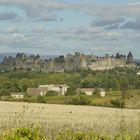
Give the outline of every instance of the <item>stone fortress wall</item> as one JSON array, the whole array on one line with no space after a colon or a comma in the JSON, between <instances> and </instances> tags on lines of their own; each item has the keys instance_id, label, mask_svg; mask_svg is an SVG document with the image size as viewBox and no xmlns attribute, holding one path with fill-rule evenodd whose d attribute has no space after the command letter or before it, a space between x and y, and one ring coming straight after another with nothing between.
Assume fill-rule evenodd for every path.
<instances>
[{"instance_id":1,"label":"stone fortress wall","mask_svg":"<svg viewBox=\"0 0 140 140\"><path fill-rule=\"evenodd\" d=\"M23 53L18 53L15 58L11 57L12 56L7 57L6 56L0 64L0 70L2 71L6 70L23 69L33 71L52 72L75 71L76 71L80 69L87 69L89 68L93 70L101 70L112 69L116 67L133 67L135 66L132 53L130 51L129 54L127 56L117 53L116 56L105 54L105 56L101 57L96 56L92 55L86 55L82 53L78 52L75 52L75 54L67 54L66 56L60 55L60 56L53 59L44 60L38 55L27 55Z\"/></svg>"}]
</instances>

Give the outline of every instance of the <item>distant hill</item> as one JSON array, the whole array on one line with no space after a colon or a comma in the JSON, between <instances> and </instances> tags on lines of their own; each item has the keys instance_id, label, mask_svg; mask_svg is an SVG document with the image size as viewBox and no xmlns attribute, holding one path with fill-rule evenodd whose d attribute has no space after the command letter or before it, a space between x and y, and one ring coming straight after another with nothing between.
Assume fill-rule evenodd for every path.
<instances>
[{"instance_id":1,"label":"distant hill","mask_svg":"<svg viewBox=\"0 0 140 140\"><path fill-rule=\"evenodd\" d=\"M140 59L136 59L134 60L135 62L140 64Z\"/></svg>"},{"instance_id":2,"label":"distant hill","mask_svg":"<svg viewBox=\"0 0 140 140\"><path fill-rule=\"evenodd\" d=\"M2 61L4 57L9 56L15 57L17 53L0 53L0 63Z\"/></svg>"},{"instance_id":3,"label":"distant hill","mask_svg":"<svg viewBox=\"0 0 140 140\"><path fill-rule=\"evenodd\" d=\"M42 55L41 58L44 59L48 59L57 57L57 55Z\"/></svg>"}]
</instances>

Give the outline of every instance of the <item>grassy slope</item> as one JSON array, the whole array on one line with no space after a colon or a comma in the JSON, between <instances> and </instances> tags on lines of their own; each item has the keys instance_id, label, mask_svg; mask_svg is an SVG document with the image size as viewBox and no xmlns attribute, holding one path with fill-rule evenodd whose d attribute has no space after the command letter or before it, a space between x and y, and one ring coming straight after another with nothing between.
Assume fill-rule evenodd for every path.
<instances>
[{"instance_id":1,"label":"grassy slope","mask_svg":"<svg viewBox=\"0 0 140 140\"><path fill-rule=\"evenodd\" d=\"M120 93L119 91L108 91L110 92L106 92L106 97L102 98L98 96L86 96L87 99L91 100L91 103L86 105L100 106L105 107L116 107L114 106L113 106L111 102L112 100L116 100L121 98ZM140 110L140 101L139 103L140 97L140 90L128 90L130 91L126 91L126 96L124 102L125 100L125 108L139 108ZM56 104L69 104L67 103L73 99L74 98L78 96L46 96L48 97L43 97L43 99L45 102L40 101L40 103L43 102L41 103ZM33 97L27 98L27 97L23 100L24 99L19 100L18 98L18 100L16 99L8 98L9 101L20 101L24 102L22 101L31 102L38 102L37 97Z\"/></svg>"},{"instance_id":2,"label":"grassy slope","mask_svg":"<svg viewBox=\"0 0 140 140\"><path fill-rule=\"evenodd\" d=\"M112 100L117 100L115 99L120 98L120 92L118 91L108 91L110 92L106 92L106 97L103 98L95 96L90 96L86 97L88 98L92 101L91 105L98 106L105 106L112 107L111 103L109 102ZM128 108L139 108L140 110L140 90L130 90L125 92L127 92L124 102L125 100L125 107ZM68 101L66 100L70 100L70 99L74 97L72 96L58 96L56 97L46 97L47 103L52 104L64 104Z\"/></svg>"}]
</instances>

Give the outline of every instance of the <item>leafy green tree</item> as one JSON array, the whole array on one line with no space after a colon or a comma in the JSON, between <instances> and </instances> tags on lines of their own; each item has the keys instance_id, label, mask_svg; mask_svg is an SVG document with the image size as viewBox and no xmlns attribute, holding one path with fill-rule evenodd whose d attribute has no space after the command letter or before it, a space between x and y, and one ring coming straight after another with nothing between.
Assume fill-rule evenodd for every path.
<instances>
[{"instance_id":1,"label":"leafy green tree","mask_svg":"<svg viewBox=\"0 0 140 140\"><path fill-rule=\"evenodd\" d=\"M64 95L67 96L77 95L76 91L76 87L69 87L67 90L66 94Z\"/></svg>"},{"instance_id":2,"label":"leafy green tree","mask_svg":"<svg viewBox=\"0 0 140 140\"><path fill-rule=\"evenodd\" d=\"M79 87L81 82L81 77L79 73L72 73L74 74L69 74L66 78L66 83L71 86L74 87Z\"/></svg>"},{"instance_id":3,"label":"leafy green tree","mask_svg":"<svg viewBox=\"0 0 140 140\"><path fill-rule=\"evenodd\" d=\"M91 104L91 100L86 96L76 96L72 98L68 103L68 104L77 105L90 105Z\"/></svg>"},{"instance_id":4,"label":"leafy green tree","mask_svg":"<svg viewBox=\"0 0 140 140\"><path fill-rule=\"evenodd\" d=\"M84 92L81 92L77 94L81 96L86 95Z\"/></svg>"},{"instance_id":5,"label":"leafy green tree","mask_svg":"<svg viewBox=\"0 0 140 140\"><path fill-rule=\"evenodd\" d=\"M82 82L82 87L91 88L97 87L101 82L99 78L95 76L89 75L83 79Z\"/></svg>"},{"instance_id":6,"label":"leafy green tree","mask_svg":"<svg viewBox=\"0 0 140 140\"><path fill-rule=\"evenodd\" d=\"M20 89L24 92L26 91L28 87L37 87L37 85L35 81L35 80L24 78L19 81L19 85Z\"/></svg>"}]
</instances>

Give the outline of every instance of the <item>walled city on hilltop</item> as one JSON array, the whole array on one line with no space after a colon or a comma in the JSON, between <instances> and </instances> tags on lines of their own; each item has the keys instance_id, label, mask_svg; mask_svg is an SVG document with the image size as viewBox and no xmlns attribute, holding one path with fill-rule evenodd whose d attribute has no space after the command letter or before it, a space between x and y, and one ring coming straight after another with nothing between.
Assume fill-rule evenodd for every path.
<instances>
[{"instance_id":1,"label":"walled city on hilltop","mask_svg":"<svg viewBox=\"0 0 140 140\"><path fill-rule=\"evenodd\" d=\"M76 71L80 69L102 70L106 70L115 68L116 67L135 67L135 62L134 64L133 56L131 52L129 52L127 56L117 53L114 57L114 55L105 54L105 56L101 57L96 56L92 55L86 55L82 53L76 52L74 53L76 54L68 54L65 56L61 55L58 57L57 57L50 59L40 59L42 58L38 55L27 55L24 53L18 53L15 58L11 57L12 56L7 57L6 56L0 64L0 71L20 70L20 69L33 71L50 72L57 72L72 71Z\"/></svg>"}]
</instances>

